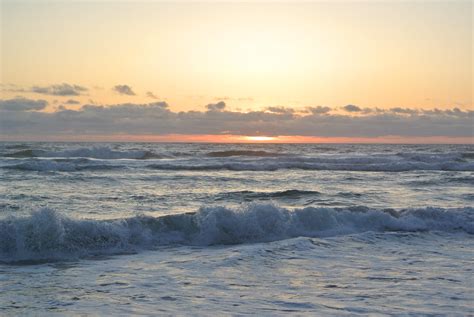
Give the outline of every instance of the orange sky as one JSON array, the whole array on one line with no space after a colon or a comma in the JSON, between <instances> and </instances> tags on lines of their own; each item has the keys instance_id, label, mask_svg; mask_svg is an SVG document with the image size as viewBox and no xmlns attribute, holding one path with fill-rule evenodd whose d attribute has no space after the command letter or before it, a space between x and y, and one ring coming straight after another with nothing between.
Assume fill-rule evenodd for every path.
<instances>
[{"instance_id":1,"label":"orange sky","mask_svg":"<svg viewBox=\"0 0 474 317\"><path fill-rule=\"evenodd\" d=\"M203 143L363 143L396 144L474 144L474 139L471 137L400 137L396 136L368 138L350 137L324 137L290 136L266 137L263 141L260 136L255 137L238 135L184 135L180 134L168 135L124 135L92 135L82 136L78 135L74 136L50 136L47 141L97 142L164 142ZM3 137L3 141L45 141L45 136L23 135L19 136Z\"/></svg>"},{"instance_id":2,"label":"orange sky","mask_svg":"<svg viewBox=\"0 0 474 317\"><path fill-rule=\"evenodd\" d=\"M1 82L27 87L66 83L81 85L88 88L87 92L73 98L83 103L115 104L124 102L141 103L151 102L148 92L165 101L176 111L202 109L206 104L220 100L225 100L229 109L253 110L276 105L296 107L319 105L338 107L351 104L367 107L406 107L446 109L455 106L472 110L472 1L423 2L379 1L291 3L212 3L133 2L93 2L2 1ZM111 88L120 84L130 85L135 95L118 94ZM64 104L70 97L41 95L52 104ZM5 99L19 95L14 91L3 91Z\"/></svg>"},{"instance_id":3,"label":"orange sky","mask_svg":"<svg viewBox=\"0 0 474 317\"><path fill-rule=\"evenodd\" d=\"M349 1L289 3L244 3L214 2L204 3L148 1L144 2L126 1L23 1L3 0L1 4L0 91L3 101L21 97L31 100L44 100L48 104L39 112L55 112L67 109L79 110L85 105L147 104L160 101L166 102L173 113L192 111L205 112L208 104L224 101L226 111L245 113L263 111L269 107L284 107L300 111L317 106L329 107L332 114L346 114L341 108L349 104L365 109L407 108L418 111L433 109L447 110L456 108L465 112L463 121L452 124L465 124L472 110L473 74L472 2L459 0L435 2L421 1ZM222 136L229 127L212 136L186 133L178 137L166 133L150 136L135 132L128 136L109 135L108 139L121 138L148 140L262 142L380 142L380 137L365 139L350 135L336 138L300 137L296 136L265 140L250 140L236 136ZM465 133L455 141L434 131L423 135L401 138L384 136L382 142L468 142ZM5 129L3 139L21 137ZM61 138L57 135L48 135L50 139ZM272 135L286 135L275 130ZM349 114L359 117L362 111ZM432 119L439 123L446 118ZM259 135L254 131L246 136Z\"/></svg>"}]
</instances>

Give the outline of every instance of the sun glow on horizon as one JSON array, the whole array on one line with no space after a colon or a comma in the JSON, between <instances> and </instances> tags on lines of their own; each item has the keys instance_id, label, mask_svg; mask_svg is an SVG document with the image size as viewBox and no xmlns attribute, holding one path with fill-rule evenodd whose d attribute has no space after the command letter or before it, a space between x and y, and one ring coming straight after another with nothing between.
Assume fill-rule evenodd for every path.
<instances>
[{"instance_id":1,"label":"sun glow on horizon","mask_svg":"<svg viewBox=\"0 0 474 317\"><path fill-rule=\"evenodd\" d=\"M243 138L247 141L265 142L266 141L274 141L278 138L273 137L263 136L246 136Z\"/></svg>"}]
</instances>

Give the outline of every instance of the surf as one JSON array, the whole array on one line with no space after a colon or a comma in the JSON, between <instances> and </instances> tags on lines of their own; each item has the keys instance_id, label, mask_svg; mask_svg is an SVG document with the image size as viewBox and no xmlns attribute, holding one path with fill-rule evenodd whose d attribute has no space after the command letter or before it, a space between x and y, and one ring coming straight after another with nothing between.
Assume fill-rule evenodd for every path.
<instances>
[{"instance_id":1,"label":"surf","mask_svg":"<svg viewBox=\"0 0 474 317\"><path fill-rule=\"evenodd\" d=\"M289 209L273 204L250 203L234 208L223 206L203 206L195 212L155 217L139 215L133 217L110 220L76 219L49 208L43 208L22 217L10 217L0 220L0 261L4 263L19 261L42 261L72 259L95 255L108 255L156 248L162 246L182 245L203 247L217 245L231 245L249 243L262 243L299 237L330 237L368 232L461 232L467 234L474 234L474 208L427 208L395 210L391 209L375 209L361 206L349 208L332 208L312 207Z\"/></svg>"}]
</instances>

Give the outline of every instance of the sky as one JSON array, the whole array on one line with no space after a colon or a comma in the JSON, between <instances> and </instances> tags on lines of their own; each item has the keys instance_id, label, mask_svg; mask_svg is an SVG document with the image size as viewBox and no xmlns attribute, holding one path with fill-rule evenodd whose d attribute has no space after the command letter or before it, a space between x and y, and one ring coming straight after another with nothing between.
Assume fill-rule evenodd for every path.
<instances>
[{"instance_id":1,"label":"sky","mask_svg":"<svg viewBox=\"0 0 474 317\"><path fill-rule=\"evenodd\" d=\"M0 44L0 140L82 140L255 142L317 142L474 143L474 108L472 103L473 81L473 1L383 1L236 2L214 1L203 3L179 1L42 1L0 0L1 35Z\"/></svg>"}]
</instances>

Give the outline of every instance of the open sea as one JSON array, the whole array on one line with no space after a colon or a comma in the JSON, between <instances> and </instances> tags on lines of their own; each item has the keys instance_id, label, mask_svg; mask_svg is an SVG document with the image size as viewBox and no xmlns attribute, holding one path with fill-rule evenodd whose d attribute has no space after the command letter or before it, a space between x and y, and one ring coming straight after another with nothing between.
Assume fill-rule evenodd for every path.
<instances>
[{"instance_id":1,"label":"open sea","mask_svg":"<svg viewBox=\"0 0 474 317\"><path fill-rule=\"evenodd\" d=\"M347 316L362 315L465 316L474 315L474 145L231 144L103 143L24 143L0 142L0 316L102 315L254 315L265 316L302 315Z\"/></svg>"}]
</instances>

